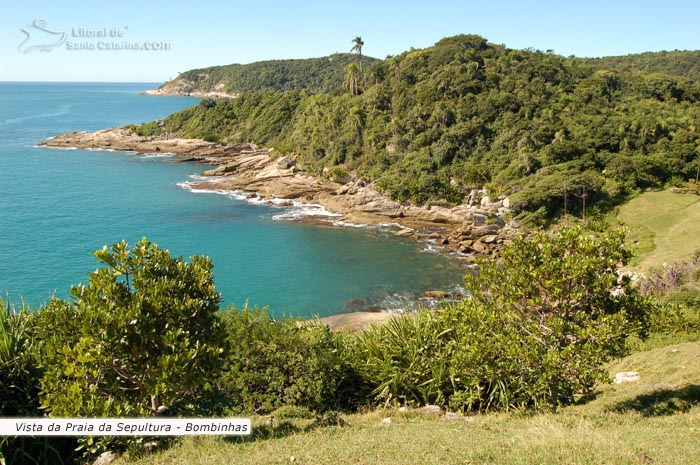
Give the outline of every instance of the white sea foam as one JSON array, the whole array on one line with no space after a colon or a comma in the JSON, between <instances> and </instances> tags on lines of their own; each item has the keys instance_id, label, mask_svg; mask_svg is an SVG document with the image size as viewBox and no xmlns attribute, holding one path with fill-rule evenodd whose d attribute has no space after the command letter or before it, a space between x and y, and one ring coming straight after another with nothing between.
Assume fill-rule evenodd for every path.
<instances>
[{"instance_id":1,"label":"white sea foam","mask_svg":"<svg viewBox=\"0 0 700 465\"><path fill-rule=\"evenodd\" d=\"M220 180L220 178L213 176L206 176L202 175L193 174L188 177L192 180L187 182L191 183L195 183L216 182Z\"/></svg>"},{"instance_id":2,"label":"white sea foam","mask_svg":"<svg viewBox=\"0 0 700 465\"><path fill-rule=\"evenodd\" d=\"M284 206L285 211L272 217L275 220L285 220L292 221L310 218L321 219L328 219L330 222L332 218L342 217L341 214L331 212L327 210L322 206L317 204L301 203L302 202L292 201L292 206ZM282 200L276 204L282 206L288 204L289 200Z\"/></svg>"},{"instance_id":3,"label":"white sea foam","mask_svg":"<svg viewBox=\"0 0 700 465\"><path fill-rule=\"evenodd\" d=\"M169 152L148 152L150 153L145 153L141 154L142 157L147 159L152 158L172 158L176 156L177 156L177 154Z\"/></svg>"},{"instance_id":4,"label":"white sea foam","mask_svg":"<svg viewBox=\"0 0 700 465\"><path fill-rule=\"evenodd\" d=\"M356 228L365 228L369 226L369 225L346 222L341 220L336 220L331 223L335 226L341 227Z\"/></svg>"},{"instance_id":5,"label":"white sea foam","mask_svg":"<svg viewBox=\"0 0 700 465\"><path fill-rule=\"evenodd\" d=\"M202 194L216 194L221 195L237 200L246 200L247 193L239 190L215 189L205 189L193 187L199 183L187 182L176 183L178 186L186 189L193 193Z\"/></svg>"},{"instance_id":6,"label":"white sea foam","mask_svg":"<svg viewBox=\"0 0 700 465\"><path fill-rule=\"evenodd\" d=\"M441 253L444 251L444 247L436 244L437 243L426 241L421 241L420 243L422 246L422 251L426 253L430 253L437 254Z\"/></svg>"},{"instance_id":7,"label":"white sea foam","mask_svg":"<svg viewBox=\"0 0 700 465\"><path fill-rule=\"evenodd\" d=\"M405 292L395 293L390 294L376 302L376 304L381 310L385 312L398 314L413 313L417 311L418 307L418 302L414 294Z\"/></svg>"},{"instance_id":8,"label":"white sea foam","mask_svg":"<svg viewBox=\"0 0 700 465\"><path fill-rule=\"evenodd\" d=\"M305 203L294 200L278 198L266 199L241 190L234 190L202 188L202 184L210 182L217 182L219 179L215 177L196 175L189 175L190 180L178 183L177 185L194 193L209 193L223 195L236 200L245 201L252 204L259 205L265 205L283 210L282 212L272 216L272 220L283 221L297 221L305 219L312 219L331 222L340 226L350 225L334 219L342 217L342 214L330 212L322 206L318 204Z\"/></svg>"}]
</instances>

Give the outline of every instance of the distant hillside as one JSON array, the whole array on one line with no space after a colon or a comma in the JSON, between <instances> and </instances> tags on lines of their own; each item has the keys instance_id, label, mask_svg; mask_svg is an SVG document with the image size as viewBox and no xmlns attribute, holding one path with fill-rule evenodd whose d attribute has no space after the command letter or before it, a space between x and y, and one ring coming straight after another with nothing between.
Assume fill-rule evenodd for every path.
<instances>
[{"instance_id":1,"label":"distant hillside","mask_svg":"<svg viewBox=\"0 0 700 465\"><path fill-rule=\"evenodd\" d=\"M654 73L631 72L607 66L603 69L585 60L536 51L507 49L474 35L462 35L441 40L433 47L409 51L375 64L365 87L353 72L346 75L347 91L330 94L268 90L244 94L233 100L203 100L199 105L135 129L144 135L167 133L228 143L248 142L275 147L279 153L296 153L297 165L313 174L350 172L369 178L396 200L420 203L431 201L462 202L471 188L484 185L492 197L508 196L520 219L529 224L545 224L565 213L582 216L609 209L640 190L695 177L700 159L700 83L686 78Z\"/></svg>"},{"instance_id":2,"label":"distant hillside","mask_svg":"<svg viewBox=\"0 0 700 465\"><path fill-rule=\"evenodd\" d=\"M182 73L175 79L164 84L154 93L179 95L188 94L234 94L267 90L285 91L290 90L306 90L317 92L329 93L342 87L346 65L358 62L358 56L347 53L343 53L320 58L263 61L248 64L235 64L190 70ZM373 65L381 60L363 55L362 61L366 76L370 73Z\"/></svg>"},{"instance_id":3,"label":"distant hillside","mask_svg":"<svg viewBox=\"0 0 700 465\"><path fill-rule=\"evenodd\" d=\"M583 59L593 65L611 68L621 71L629 72L660 73L687 78L696 81L700 81L700 51L663 51L659 52L649 52L638 54L632 54L624 56L618 56L588 59Z\"/></svg>"}]
</instances>

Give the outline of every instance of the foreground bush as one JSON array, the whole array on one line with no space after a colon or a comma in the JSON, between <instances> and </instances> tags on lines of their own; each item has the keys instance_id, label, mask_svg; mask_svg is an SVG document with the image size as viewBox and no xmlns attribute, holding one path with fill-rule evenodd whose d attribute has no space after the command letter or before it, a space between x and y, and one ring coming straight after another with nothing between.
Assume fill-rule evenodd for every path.
<instances>
[{"instance_id":1,"label":"foreground bush","mask_svg":"<svg viewBox=\"0 0 700 465\"><path fill-rule=\"evenodd\" d=\"M448 322L441 310L433 311L424 310L416 316L398 315L383 325L370 327L356 336L351 345L352 355L355 369L363 382L361 386L361 395L369 400L374 396L375 400L385 403L395 402L421 405L430 404L446 405L450 397L456 389L450 370L454 353L455 331L449 327Z\"/></svg>"},{"instance_id":2,"label":"foreground bush","mask_svg":"<svg viewBox=\"0 0 700 465\"><path fill-rule=\"evenodd\" d=\"M690 333L700 331L700 250L687 260L669 264L665 264L661 267L652 269L640 279L639 286L642 292L653 297L660 304L655 307L650 319L650 331L658 333Z\"/></svg>"},{"instance_id":3,"label":"foreground bush","mask_svg":"<svg viewBox=\"0 0 700 465\"><path fill-rule=\"evenodd\" d=\"M275 320L263 310L246 308L239 310L233 308L220 315L229 345L224 372L221 379L221 386L234 413L265 414L284 406L304 407L314 412L348 407L350 396L354 391L355 379L343 353L342 337L323 325L291 319Z\"/></svg>"},{"instance_id":4,"label":"foreground bush","mask_svg":"<svg viewBox=\"0 0 700 465\"><path fill-rule=\"evenodd\" d=\"M480 261L480 276L466 276L465 282L471 298L416 319L401 319L360 337L354 348L354 361L357 370L365 379L379 398L411 403L439 403L455 409L479 411L517 407L555 407L574 401L578 396L589 393L599 384L608 380L604 363L627 353L626 339L633 334L645 335L651 303L632 287L629 278L620 274L619 269L631 256L623 246L623 234L619 232L602 233L595 238L577 226L553 234L539 233L529 239L519 240L503 250L501 262Z\"/></svg>"},{"instance_id":5,"label":"foreground bush","mask_svg":"<svg viewBox=\"0 0 700 465\"><path fill-rule=\"evenodd\" d=\"M42 415L39 400L39 381L41 374L34 352L35 340L34 319L27 309L23 307L18 311L12 305L0 298L0 417L37 417ZM74 440L69 438L27 437L1 437L0 442L0 462L9 465L31 463L49 463L58 465L69 462L73 457Z\"/></svg>"},{"instance_id":6,"label":"foreground bush","mask_svg":"<svg viewBox=\"0 0 700 465\"><path fill-rule=\"evenodd\" d=\"M213 382L219 374L224 342L216 314L220 297L214 286L209 258L191 257L191 263L170 256L169 252L143 239L131 250L124 241L93 253L104 266L89 275L88 284L71 288L74 301L54 299L36 315L36 340L40 341L39 356L45 370L41 382L41 403L47 413L53 416L79 417L177 415L194 415L210 413L212 406ZM96 453L110 442L110 438L86 438L88 452Z\"/></svg>"},{"instance_id":7,"label":"foreground bush","mask_svg":"<svg viewBox=\"0 0 700 465\"><path fill-rule=\"evenodd\" d=\"M11 305L0 298L0 381L0 416L23 416L35 414L38 410L37 381L40 375L32 350L34 343L32 316L24 309L16 313Z\"/></svg>"}]
</instances>

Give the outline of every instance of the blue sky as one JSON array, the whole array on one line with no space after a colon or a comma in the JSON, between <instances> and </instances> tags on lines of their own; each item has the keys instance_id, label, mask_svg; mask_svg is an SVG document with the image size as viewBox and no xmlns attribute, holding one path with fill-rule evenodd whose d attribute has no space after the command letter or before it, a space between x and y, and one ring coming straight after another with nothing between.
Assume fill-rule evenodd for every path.
<instances>
[{"instance_id":1,"label":"blue sky","mask_svg":"<svg viewBox=\"0 0 700 465\"><path fill-rule=\"evenodd\" d=\"M621 55L646 51L700 49L700 2L671 0L661 1L545 1L535 2L504 0L500 1L378 1L357 0L352 2L313 1L206 1L116 0L111 2L45 1L24 0L5 7L0 18L0 81L112 81L157 82L167 80L188 69L231 63L247 63L264 59L312 57L350 51L352 38L360 34L365 42L363 53L380 58L409 49L427 47L444 37L462 33L476 33L492 42L519 49L531 47L564 55L589 56ZM125 43L167 48L156 51L132 50L104 50L104 44ZM80 29L93 32L106 31L109 37L80 37ZM30 27L37 19L44 20L40 29Z\"/></svg>"}]
</instances>

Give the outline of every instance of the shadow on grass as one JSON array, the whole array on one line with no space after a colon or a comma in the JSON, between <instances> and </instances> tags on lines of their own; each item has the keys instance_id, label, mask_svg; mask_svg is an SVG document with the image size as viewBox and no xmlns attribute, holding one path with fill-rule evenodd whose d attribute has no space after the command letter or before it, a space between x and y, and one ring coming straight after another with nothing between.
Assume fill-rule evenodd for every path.
<instances>
[{"instance_id":1,"label":"shadow on grass","mask_svg":"<svg viewBox=\"0 0 700 465\"><path fill-rule=\"evenodd\" d=\"M336 412L326 413L327 414L317 415L311 422L307 421L305 425L300 421L295 421L285 420L279 421L271 418L267 423L253 426L250 436L236 437L230 436L224 440L235 443L242 443L281 438L298 433L303 433L312 431L318 428L333 426L346 426L347 422Z\"/></svg>"},{"instance_id":2,"label":"shadow on grass","mask_svg":"<svg viewBox=\"0 0 700 465\"><path fill-rule=\"evenodd\" d=\"M610 410L619 413L626 413L632 411L637 412L646 417L663 416L686 412L695 406L700 405L700 385L689 385L684 387L676 389L662 389L639 395L633 398L615 405Z\"/></svg>"}]
</instances>

